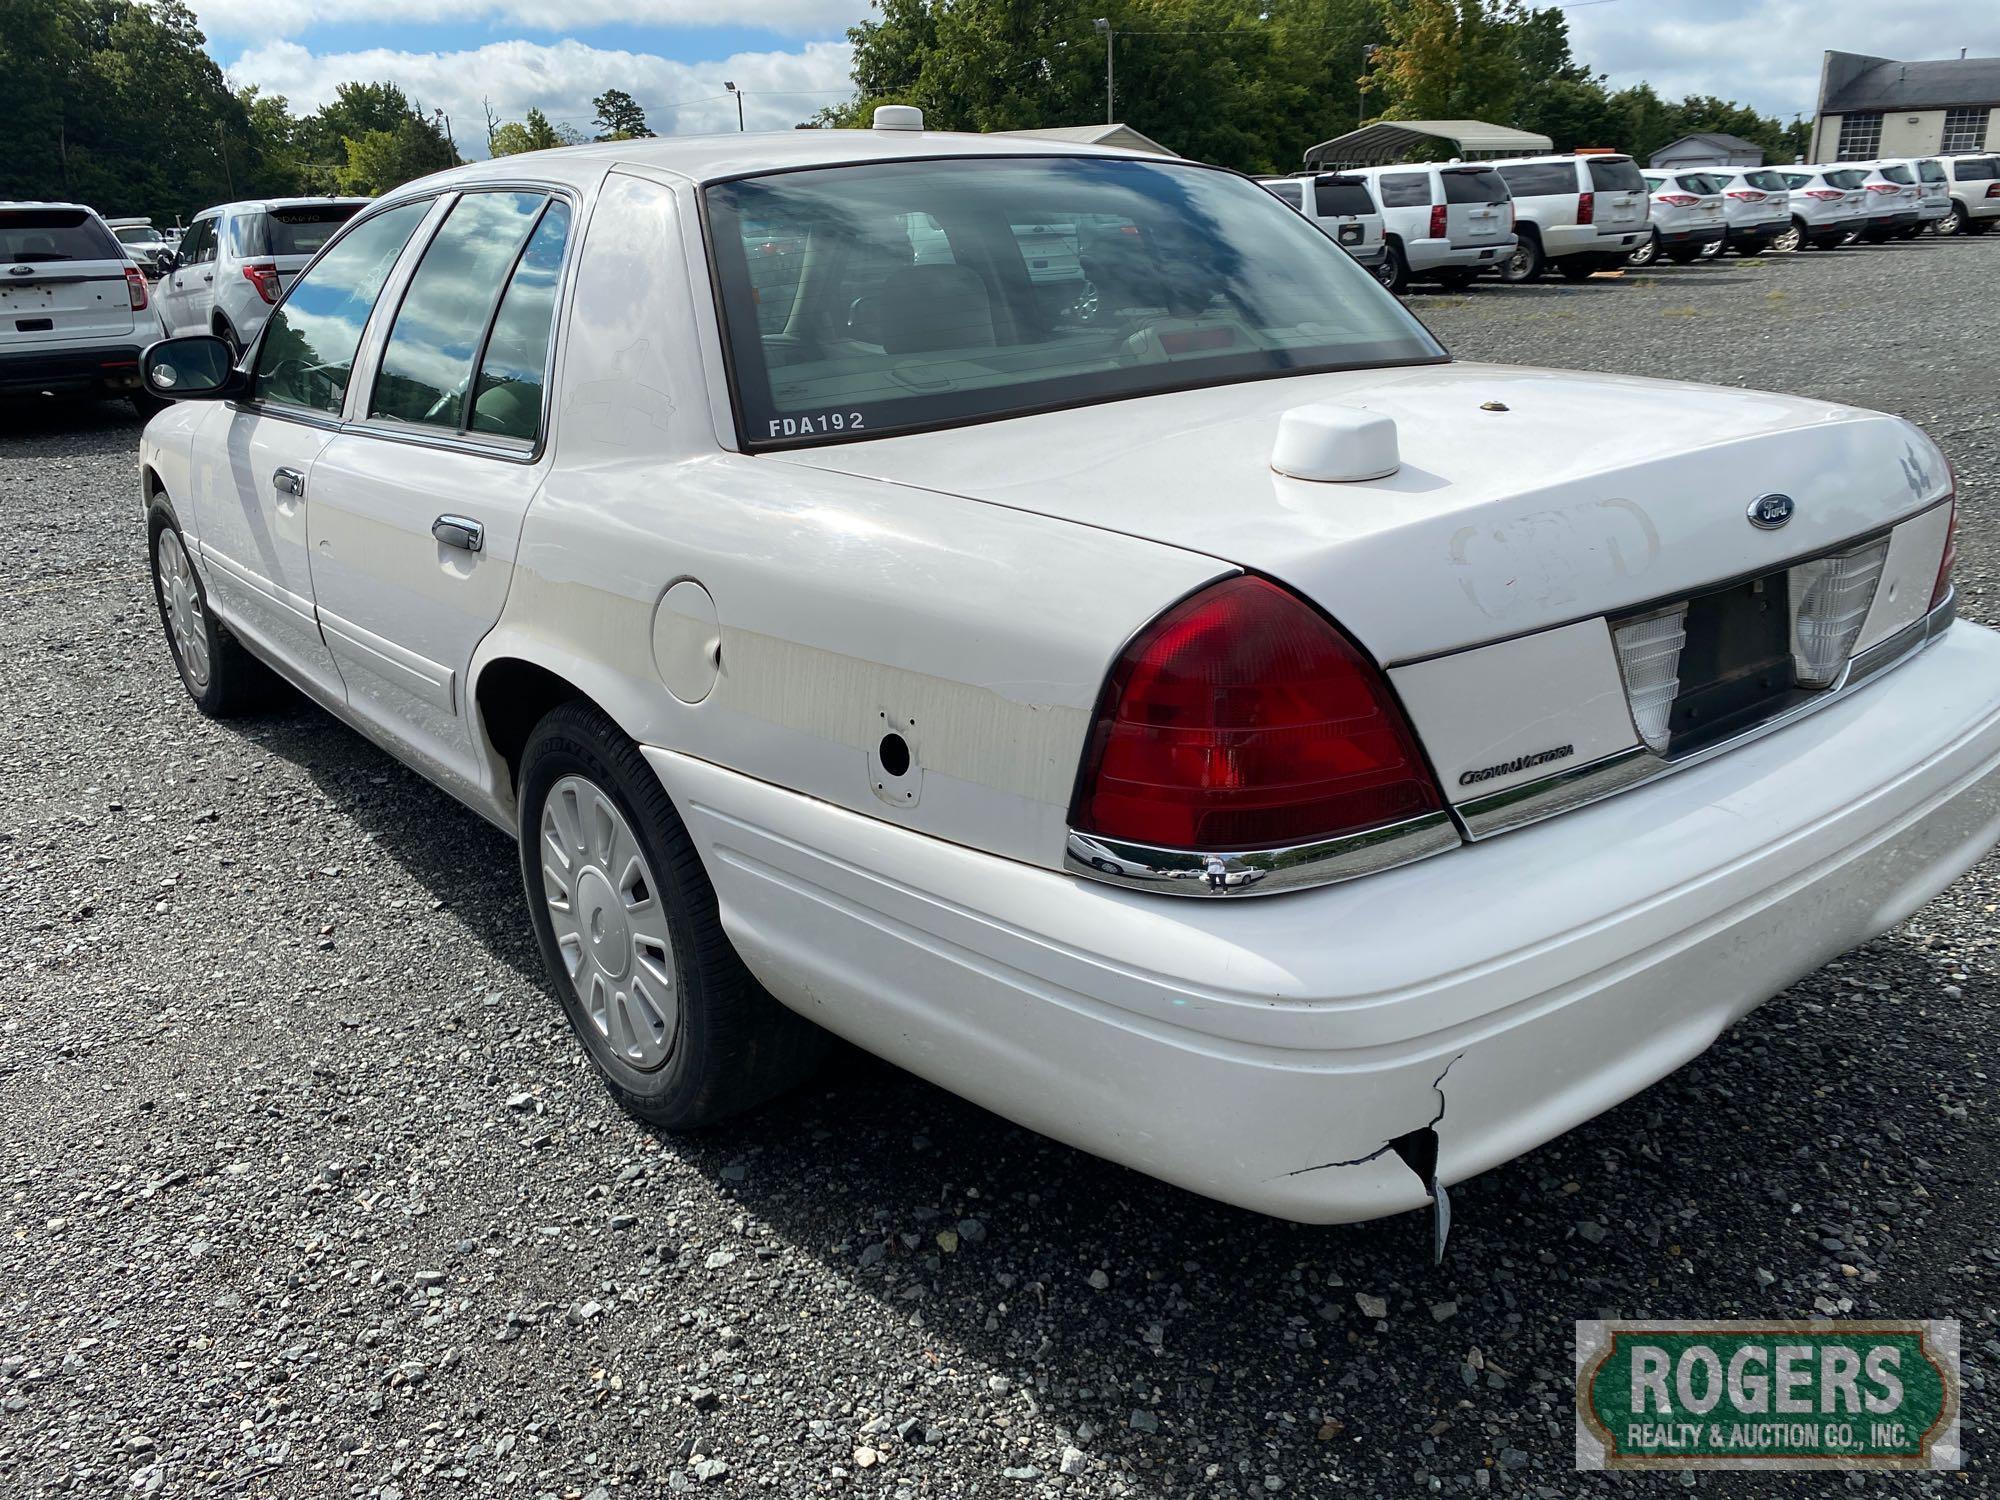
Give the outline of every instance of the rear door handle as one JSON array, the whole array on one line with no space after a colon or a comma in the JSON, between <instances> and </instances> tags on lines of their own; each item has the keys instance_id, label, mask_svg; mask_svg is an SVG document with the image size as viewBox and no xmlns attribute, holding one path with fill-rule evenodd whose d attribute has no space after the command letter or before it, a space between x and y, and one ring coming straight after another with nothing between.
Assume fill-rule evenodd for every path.
<instances>
[{"instance_id":1,"label":"rear door handle","mask_svg":"<svg viewBox=\"0 0 2000 1500\"><path fill-rule=\"evenodd\" d=\"M483 525L478 521L468 517L446 514L435 519L431 528L433 536L442 544L475 553L481 552L483 544Z\"/></svg>"},{"instance_id":2,"label":"rear door handle","mask_svg":"<svg viewBox=\"0 0 2000 1500\"><path fill-rule=\"evenodd\" d=\"M273 488L280 493L300 498L304 493L305 481L303 473L291 467L279 467L274 472L272 478Z\"/></svg>"}]
</instances>

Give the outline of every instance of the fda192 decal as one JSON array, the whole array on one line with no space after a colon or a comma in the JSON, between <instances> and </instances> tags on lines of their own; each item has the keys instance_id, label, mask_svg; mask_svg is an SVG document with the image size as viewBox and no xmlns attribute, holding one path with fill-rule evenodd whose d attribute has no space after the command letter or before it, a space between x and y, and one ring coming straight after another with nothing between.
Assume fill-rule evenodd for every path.
<instances>
[{"instance_id":1,"label":"fda192 decal","mask_svg":"<svg viewBox=\"0 0 2000 1500\"><path fill-rule=\"evenodd\" d=\"M850 432L864 429L864 414L858 411L835 412L795 417L773 418L768 421L768 437L773 438L815 435L825 433Z\"/></svg>"}]
</instances>

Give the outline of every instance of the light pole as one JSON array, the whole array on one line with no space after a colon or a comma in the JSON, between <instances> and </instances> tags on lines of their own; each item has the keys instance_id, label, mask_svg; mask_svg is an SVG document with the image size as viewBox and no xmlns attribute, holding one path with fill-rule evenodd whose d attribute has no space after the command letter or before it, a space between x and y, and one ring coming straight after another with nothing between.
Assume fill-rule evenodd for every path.
<instances>
[{"instance_id":1,"label":"light pole","mask_svg":"<svg viewBox=\"0 0 2000 1500\"><path fill-rule=\"evenodd\" d=\"M1365 124L1366 114L1365 102L1368 89L1368 68L1373 59L1381 49L1379 44L1369 43L1362 46L1363 71L1359 80L1359 102L1357 120L1357 129Z\"/></svg>"},{"instance_id":2,"label":"light pole","mask_svg":"<svg viewBox=\"0 0 2000 1500\"><path fill-rule=\"evenodd\" d=\"M1106 52L1106 124L1115 123L1114 60L1113 50L1115 34L1108 18L1097 18L1093 23L1094 29L1104 35Z\"/></svg>"},{"instance_id":3,"label":"light pole","mask_svg":"<svg viewBox=\"0 0 2000 1500\"><path fill-rule=\"evenodd\" d=\"M739 119L739 134L745 130L742 92L733 81L725 81L725 89L735 97Z\"/></svg>"}]
</instances>

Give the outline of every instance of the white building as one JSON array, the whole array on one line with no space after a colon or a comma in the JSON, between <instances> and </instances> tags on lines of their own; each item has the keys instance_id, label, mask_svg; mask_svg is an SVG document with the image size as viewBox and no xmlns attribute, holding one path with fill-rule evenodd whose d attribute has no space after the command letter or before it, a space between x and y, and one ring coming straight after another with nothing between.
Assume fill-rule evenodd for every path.
<instances>
[{"instance_id":1,"label":"white building","mask_svg":"<svg viewBox=\"0 0 2000 1500\"><path fill-rule=\"evenodd\" d=\"M1979 151L2000 147L2000 58L1964 58L1940 61L1900 61L1834 51L1824 53L1818 110L1809 160L1822 162Z\"/></svg>"}]
</instances>

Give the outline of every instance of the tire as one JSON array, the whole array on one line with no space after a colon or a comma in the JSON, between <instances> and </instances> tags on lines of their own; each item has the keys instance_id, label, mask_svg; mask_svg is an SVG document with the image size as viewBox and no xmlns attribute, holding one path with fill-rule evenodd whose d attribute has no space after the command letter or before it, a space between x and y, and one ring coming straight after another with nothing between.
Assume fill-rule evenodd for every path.
<instances>
[{"instance_id":1,"label":"tire","mask_svg":"<svg viewBox=\"0 0 2000 1500\"><path fill-rule=\"evenodd\" d=\"M222 339L230 348L233 362L240 361L243 353L243 346L233 327L225 318L217 317L214 323L215 336Z\"/></svg>"},{"instance_id":2,"label":"tire","mask_svg":"<svg viewBox=\"0 0 2000 1500\"><path fill-rule=\"evenodd\" d=\"M1605 269L1589 256L1573 256L1557 260L1554 264L1558 272L1565 280L1575 283L1585 282L1600 269Z\"/></svg>"},{"instance_id":3,"label":"tire","mask_svg":"<svg viewBox=\"0 0 2000 1500\"><path fill-rule=\"evenodd\" d=\"M1964 233L1968 218L1965 208L1954 200L1949 212L1938 221L1935 232L1940 236L1952 236Z\"/></svg>"},{"instance_id":4,"label":"tire","mask_svg":"<svg viewBox=\"0 0 2000 1500\"><path fill-rule=\"evenodd\" d=\"M722 930L716 895L672 802L635 745L599 709L574 701L550 712L531 732L522 756L519 799L522 870L530 914L545 966L570 1023L614 1098L632 1115L669 1130L698 1129L755 1107L807 1077L825 1053L828 1034L778 1003L756 983Z\"/></svg>"},{"instance_id":5,"label":"tire","mask_svg":"<svg viewBox=\"0 0 2000 1500\"><path fill-rule=\"evenodd\" d=\"M1783 253L1791 253L1807 248L1809 243L1801 220L1793 219L1786 229L1770 241L1768 248Z\"/></svg>"},{"instance_id":6,"label":"tire","mask_svg":"<svg viewBox=\"0 0 2000 1500\"><path fill-rule=\"evenodd\" d=\"M1390 240L1387 244L1383 259L1373 270L1376 279L1386 288L1399 296L1406 292L1409 284L1409 265L1400 244Z\"/></svg>"},{"instance_id":7,"label":"tire","mask_svg":"<svg viewBox=\"0 0 2000 1500\"><path fill-rule=\"evenodd\" d=\"M149 554L155 600L173 664L195 707L207 717L220 720L239 716L257 703L269 681L267 669L211 614L199 575L189 564L185 540L177 524L164 508L155 508L149 523Z\"/></svg>"},{"instance_id":8,"label":"tire","mask_svg":"<svg viewBox=\"0 0 2000 1500\"><path fill-rule=\"evenodd\" d=\"M1529 284L1539 279L1547 265L1538 238L1530 234L1518 236L1514 253L1501 265L1500 278L1508 284Z\"/></svg>"},{"instance_id":9,"label":"tire","mask_svg":"<svg viewBox=\"0 0 2000 1500\"><path fill-rule=\"evenodd\" d=\"M1636 267L1646 267L1651 265L1659 258L1661 248L1656 230L1648 234L1647 239L1633 249L1627 256L1627 264Z\"/></svg>"}]
</instances>

